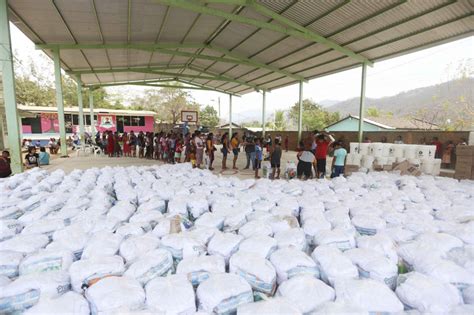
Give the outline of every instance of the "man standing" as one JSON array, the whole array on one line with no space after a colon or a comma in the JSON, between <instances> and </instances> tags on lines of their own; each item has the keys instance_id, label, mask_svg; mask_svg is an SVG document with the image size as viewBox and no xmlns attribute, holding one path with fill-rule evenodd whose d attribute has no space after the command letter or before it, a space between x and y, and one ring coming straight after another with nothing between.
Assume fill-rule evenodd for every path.
<instances>
[{"instance_id":1,"label":"man standing","mask_svg":"<svg viewBox=\"0 0 474 315\"><path fill-rule=\"evenodd\" d=\"M342 146L342 144L340 141L336 142L335 143L335 148L334 155L332 163L332 167L333 171L331 177L331 178L338 177L342 174L344 174L344 169L347 152Z\"/></svg>"},{"instance_id":2,"label":"man standing","mask_svg":"<svg viewBox=\"0 0 474 315\"><path fill-rule=\"evenodd\" d=\"M326 160L328 148L335 140L333 136L325 132L322 132L316 136L316 155L315 153L316 159L316 177L321 178L325 176L326 170Z\"/></svg>"},{"instance_id":3,"label":"man standing","mask_svg":"<svg viewBox=\"0 0 474 315\"><path fill-rule=\"evenodd\" d=\"M255 169L254 164L255 166L255 144L253 140L253 137L247 136L244 141L244 148L246 155L247 161L246 165L244 169L249 169L251 163L252 166L252 169Z\"/></svg>"},{"instance_id":4,"label":"man standing","mask_svg":"<svg viewBox=\"0 0 474 315\"><path fill-rule=\"evenodd\" d=\"M196 166L197 168L201 168L202 160L203 162L204 143L202 139L201 138L201 133L200 131L196 131L195 134L194 141L196 148Z\"/></svg>"}]
</instances>

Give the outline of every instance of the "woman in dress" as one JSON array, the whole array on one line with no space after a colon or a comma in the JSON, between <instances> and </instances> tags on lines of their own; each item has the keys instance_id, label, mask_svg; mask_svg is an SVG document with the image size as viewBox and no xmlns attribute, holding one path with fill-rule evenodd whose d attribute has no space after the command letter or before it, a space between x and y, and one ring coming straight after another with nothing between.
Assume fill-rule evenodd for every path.
<instances>
[{"instance_id":1,"label":"woman in dress","mask_svg":"<svg viewBox=\"0 0 474 315\"><path fill-rule=\"evenodd\" d=\"M114 156L115 146L115 142L114 135L112 131L110 131L108 132L107 141L107 153L109 157L113 157Z\"/></svg>"},{"instance_id":2,"label":"woman in dress","mask_svg":"<svg viewBox=\"0 0 474 315\"><path fill-rule=\"evenodd\" d=\"M206 153L208 157L209 162L208 167L209 170L214 170L214 168L212 167L214 159L214 151L216 150L214 146L213 139L213 133L209 133L206 140Z\"/></svg>"},{"instance_id":3,"label":"woman in dress","mask_svg":"<svg viewBox=\"0 0 474 315\"><path fill-rule=\"evenodd\" d=\"M130 157L131 155L131 151L129 135L125 132L124 133L122 137L123 147L123 153L125 157Z\"/></svg>"},{"instance_id":4,"label":"woman in dress","mask_svg":"<svg viewBox=\"0 0 474 315\"><path fill-rule=\"evenodd\" d=\"M222 145L221 151L223 155L222 162L222 170L226 170L227 168L226 163L227 159L227 155L230 150L229 145L228 132L224 133L221 139L221 143Z\"/></svg>"}]
</instances>

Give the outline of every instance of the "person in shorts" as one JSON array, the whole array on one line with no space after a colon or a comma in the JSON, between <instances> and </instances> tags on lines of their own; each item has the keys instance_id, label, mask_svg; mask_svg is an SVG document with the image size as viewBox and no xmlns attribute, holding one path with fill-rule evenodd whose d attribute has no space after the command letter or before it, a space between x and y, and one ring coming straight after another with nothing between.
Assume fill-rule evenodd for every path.
<instances>
[{"instance_id":1,"label":"person in shorts","mask_svg":"<svg viewBox=\"0 0 474 315\"><path fill-rule=\"evenodd\" d=\"M300 146L299 151L297 154L298 163L297 166L297 178L300 179L304 176L304 180L311 178L313 165L315 161L315 157L311 149L312 142L306 143L300 142Z\"/></svg>"},{"instance_id":2,"label":"person in shorts","mask_svg":"<svg viewBox=\"0 0 474 315\"><path fill-rule=\"evenodd\" d=\"M228 133L226 132L222 135L221 142L222 146L221 151L223 155L222 160L222 170L226 170L227 168L226 163L227 159L227 155L229 151L229 146Z\"/></svg>"},{"instance_id":3,"label":"person in shorts","mask_svg":"<svg viewBox=\"0 0 474 315\"><path fill-rule=\"evenodd\" d=\"M282 153L282 149L280 143L280 141L277 137L274 142L274 145L271 151L270 160L272 171L272 178L275 179L279 179L280 177L280 166Z\"/></svg>"},{"instance_id":4,"label":"person in shorts","mask_svg":"<svg viewBox=\"0 0 474 315\"><path fill-rule=\"evenodd\" d=\"M316 178L321 178L325 176L326 170L326 159L328 151L328 148L335 140L333 136L325 132L322 132L316 136L316 155L315 153L316 159Z\"/></svg>"},{"instance_id":5,"label":"person in shorts","mask_svg":"<svg viewBox=\"0 0 474 315\"><path fill-rule=\"evenodd\" d=\"M233 154L234 155L233 160L233 169L235 170L239 169L236 166L236 164L240 150L239 144L238 133L234 133L232 136L230 143Z\"/></svg>"},{"instance_id":6,"label":"person in shorts","mask_svg":"<svg viewBox=\"0 0 474 315\"><path fill-rule=\"evenodd\" d=\"M261 167L261 163L263 159L263 150L261 144L262 141L260 139L256 139L255 144L255 165L254 163L255 169L255 178L257 179L261 177L258 174L259 170Z\"/></svg>"},{"instance_id":7,"label":"person in shorts","mask_svg":"<svg viewBox=\"0 0 474 315\"><path fill-rule=\"evenodd\" d=\"M36 148L34 146L30 146L28 149L28 152L25 157L25 167L29 169L36 167L39 167L39 156L36 152Z\"/></svg>"},{"instance_id":8,"label":"person in shorts","mask_svg":"<svg viewBox=\"0 0 474 315\"><path fill-rule=\"evenodd\" d=\"M332 163L332 167L333 171L331 177L332 178L338 177L342 174L344 174L344 169L347 152L342 146L342 143L339 141L334 144L335 149L334 151L334 155Z\"/></svg>"}]
</instances>

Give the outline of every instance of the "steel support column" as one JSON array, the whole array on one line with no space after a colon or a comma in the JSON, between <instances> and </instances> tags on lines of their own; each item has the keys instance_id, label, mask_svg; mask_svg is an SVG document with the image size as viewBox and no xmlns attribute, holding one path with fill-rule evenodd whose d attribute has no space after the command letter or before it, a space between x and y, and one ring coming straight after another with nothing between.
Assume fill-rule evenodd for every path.
<instances>
[{"instance_id":1,"label":"steel support column","mask_svg":"<svg viewBox=\"0 0 474 315\"><path fill-rule=\"evenodd\" d=\"M93 96L93 90L91 89L89 89L89 98L90 116L91 135L93 138L96 132L96 131L94 127L95 126L94 117L94 106L93 101L94 103Z\"/></svg>"},{"instance_id":2,"label":"steel support column","mask_svg":"<svg viewBox=\"0 0 474 315\"><path fill-rule=\"evenodd\" d=\"M229 94L229 140L230 138L231 136L232 138L232 94Z\"/></svg>"},{"instance_id":3,"label":"steel support column","mask_svg":"<svg viewBox=\"0 0 474 315\"><path fill-rule=\"evenodd\" d=\"M262 137L265 137L266 127L266 92L264 89L262 92Z\"/></svg>"},{"instance_id":4,"label":"steel support column","mask_svg":"<svg viewBox=\"0 0 474 315\"><path fill-rule=\"evenodd\" d=\"M8 0L0 0L0 41L1 45L0 50L0 58L1 70L3 78L3 86L5 113L6 116L8 137L8 144L11 160L11 168L13 173L20 173L23 169L22 165L20 129L19 121L20 119L18 113L16 104L13 62L13 60L8 13Z\"/></svg>"},{"instance_id":5,"label":"steel support column","mask_svg":"<svg viewBox=\"0 0 474 315\"><path fill-rule=\"evenodd\" d=\"M299 84L299 93L298 120L298 145L302 138L302 126L303 106L303 81L300 81Z\"/></svg>"},{"instance_id":6,"label":"steel support column","mask_svg":"<svg viewBox=\"0 0 474 315\"><path fill-rule=\"evenodd\" d=\"M359 146L362 141L363 139L363 122L364 120L365 102L366 78L367 67L367 63L363 63L362 66L361 88L360 100L359 113L359 115L358 136Z\"/></svg>"},{"instance_id":7,"label":"steel support column","mask_svg":"<svg viewBox=\"0 0 474 315\"><path fill-rule=\"evenodd\" d=\"M66 133L64 113L63 95L62 86L62 81L60 59L60 54L59 49L54 49L53 52L54 65L55 75L56 101L57 108L58 112L58 118L60 137L61 144L60 149L61 153L61 157L66 157L68 156L67 152Z\"/></svg>"},{"instance_id":8,"label":"steel support column","mask_svg":"<svg viewBox=\"0 0 474 315\"><path fill-rule=\"evenodd\" d=\"M80 76L76 77L77 88L78 108L79 114L79 118L80 134L81 144L85 144L85 139L84 135L85 131L84 126L84 117L83 108L82 87L82 82Z\"/></svg>"}]
</instances>

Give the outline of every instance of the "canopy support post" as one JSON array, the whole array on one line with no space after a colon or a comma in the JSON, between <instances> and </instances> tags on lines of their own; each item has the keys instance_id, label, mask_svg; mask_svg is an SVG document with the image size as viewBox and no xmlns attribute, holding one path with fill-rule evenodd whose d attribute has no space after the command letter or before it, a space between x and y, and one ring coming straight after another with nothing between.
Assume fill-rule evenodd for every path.
<instances>
[{"instance_id":1,"label":"canopy support post","mask_svg":"<svg viewBox=\"0 0 474 315\"><path fill-rule=\"evenodd\" d=\"M81 144L85 145L85 138L84 117L83 107L82 88L82 82L80 76L76 76L77 90L78 106L79 116L79 120L80 134Z\"/></svg>"},{"instance_id":2,"label":"canopy support post","mask_svg":"<svg viewBox=\"0 0 474 315\"><path fill-rule=\"evenodd\" d=\"M298 113L298 145L302 138L302 132L303 104L303 81L300 81L299 84L299 94Z\"/></svg>"},{"instance_id":3,"label":"canopy support post","mask_svg":"<svg viewBox=\"0 0 474 315\"><path fill-rule=\"evenodd\" d=\"M230 138L231 136L232 138L232 94L229 94L229 140Z\"/></svg>"},{"instance_id":4,"label":"canopy support post","mask_svg":"<svg viewBox=\"0 0 474 315\"><path fill-rule=\"evenodd\" d=\"M2 71L3 82L4 102L8 136L8 145L11 161L11 169L14 174L23 172L23 168L21 150L21 131L19 121L21 122L18 112L16 102L14 73L10 31L8 15L8 0L0 0L0 42L2 46L0 50L0 63Z\"/></svg>"},{"instance_id":5,"label":"canopy support post","mask_svg":"<svg viewBox=\"0 0 474 315\"><path fill-rule=\"evenodd\" d=\"M90 115L91 137L94 137L95 131L96 131L94 127L95 126L94 117L94 105L93 94L93 90L91 89L89 89L89 99Z\"/></svg>"},{"instance_id":6,"label":"canopy support post","mask_svg":"<svg viewBox=\"0 0 474 315\"><path fill-rule=\"evenodd\" d=\"M54 49L53 52L54 65L55 75L56 99L56 103L58 112L58 118L60 137L61 144L60 149L61 153L61 157L67 157L68 155L67 150L66 133L64 111L63 96L62 85L62 81L60 61L60 53L59 49Z\"/></svg>"},{"instance_id":7,"label":"canopy support post","mask_svg":"<svg viewBox=\"0 0 474 315\"><path fill-rule=\"evenodd\" d=\"M362 67L361 88L359 114L358 136L359 148L363 138L363 124L364 120L365 102L366 81L367 64L363 62Z\"/></svg>"},{"instance_id":8,"label":"canopy support post","mask_svg":"<svg viewBox=\"0 0 474 315\"><path fill-rule=\"evenodd\" d=\"M265 137L266 127L266 90L263 90L262 93L263 98L262 99L262 137Z\"/></svg>"}]
</instances>

